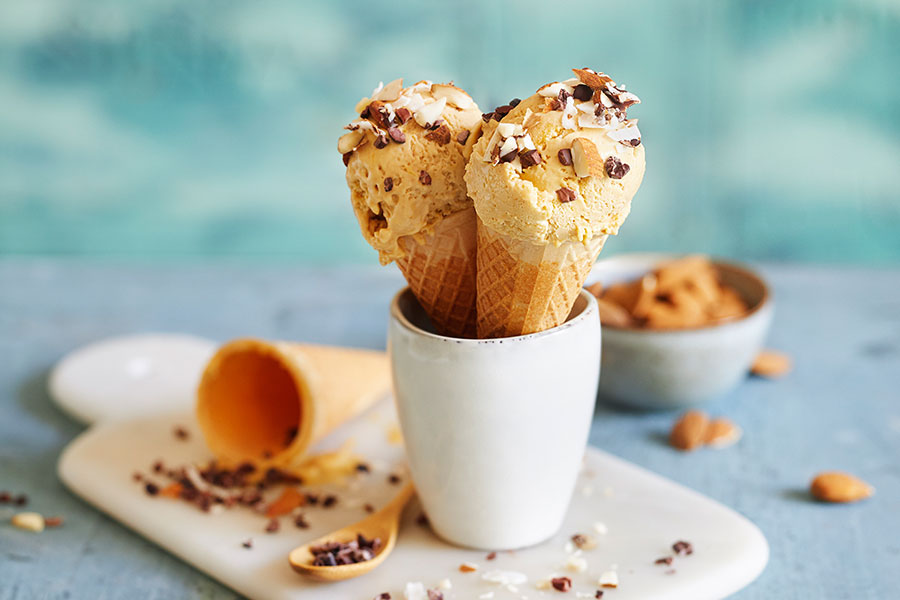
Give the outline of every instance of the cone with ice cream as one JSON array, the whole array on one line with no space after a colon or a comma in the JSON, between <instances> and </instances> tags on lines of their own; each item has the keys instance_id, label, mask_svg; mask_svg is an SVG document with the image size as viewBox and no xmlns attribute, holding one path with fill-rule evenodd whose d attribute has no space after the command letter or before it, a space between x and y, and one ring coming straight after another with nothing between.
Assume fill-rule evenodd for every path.
<instances>
[{"instance_id":1,"label":"cone with ice cream","mask_svg":"<svg viewBox=\"0 0 900 600\"><path fill-rule=\"evenodd\" d=\"M378 252L382 264L396 262L417 298L440 333L460 337L475 337L475 299L476 223L474 210L463 180L466 162L480 134L482 114L473 100L462 90L450 84L434 84L424 80L404 89L400 79L376 89L370 98L363 98L356 108L361 117L347 125L348 132L338 140L338 149L343 155L353 208L365 238Z\"/></svg>"},{"instance_id":2,"label":"cone with ice cream","mask_svg":"<svg viewBox=\"0 0 900 600\"><path fill-rule=\"evenodd\" d=\"M626 109L640 100L606 76L588 69L575 69L576 78L544 85L531 97L497 109L487 122L467 164L465 180L478 217L477 278L477 337L504 337L534 333L563 323L608 235L616 234L630 211L630 203L641 182L645 169L644 151L636 120L627 119Z\"/></svg>"},{"instance_id":3,"label":"cone with ice cream","mask_svg":"<svg viewBox=\"0 0 900 600\"><path fill-rule=\"evenodd\" d=\"M235 465L246 462L291 470L300 466L310 446L342 423L359 414L390 390L390 371L387 357L383 352L283 342L271 342L255 339L238 339L223 345L207 364L198 387L196 413L200 427L209 448L221 463Z\"/></svg>"}]
</instances>

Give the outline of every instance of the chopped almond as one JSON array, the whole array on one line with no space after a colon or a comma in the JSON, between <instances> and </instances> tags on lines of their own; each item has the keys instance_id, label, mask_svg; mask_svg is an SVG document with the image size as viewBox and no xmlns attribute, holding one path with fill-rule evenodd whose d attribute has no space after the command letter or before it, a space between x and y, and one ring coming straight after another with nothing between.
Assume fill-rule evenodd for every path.
<instances>
[{"instance_id":1,"label":"chopped almond","mask_svg":"<svg viewBox=\"0 0 900 600\"><path fill-rule=\"evenodd\" d=\"M789 356L783 353L771 350L763 350L757 356L751 368L751 372L755 375L768 378L778 378L786 375L792 370L792 362Z\"/></svg>"}]
</instances>

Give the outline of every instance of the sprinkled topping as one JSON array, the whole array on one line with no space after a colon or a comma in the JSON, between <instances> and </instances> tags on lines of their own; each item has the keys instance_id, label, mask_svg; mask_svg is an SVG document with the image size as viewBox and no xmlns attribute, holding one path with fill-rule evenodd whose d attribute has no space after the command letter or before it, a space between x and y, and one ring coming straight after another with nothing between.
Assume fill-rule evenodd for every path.
<instances>
[{"instance_id":1,"label":"sprinkled topping","mask_svg":"<svg viewBox=\"0 0 900 600\"><path fill-rule=\"evenodd\" d=\"M616 571L610 570L602 573L599 578L598 583L601 587L610 588L618 588L618 576Z\"/></svg>"},{"instance_id":2,"label":"sprinkled topping","mask_svg":"<svg viewBox=\"0 0 900 600\"><path fill-rule=\"evenodd\" d=\"M383 188L385 192L390 192L393 188L393 181L392 177L385 177L383 184ZM357 466L357 470L361 472L368 472L368 466L361 464ZM366 467L363 469L359 468L361 467Z\"/></svg>"},{"instance_id":3,"label":"sprinkled topping","mask_svg":"<svg viewBox=\"0 0 900 600\"><path fill-rule=\"evenodd\" d=\"M551 584L554 589L561 592L566 592L570 590L572 586L572 582L570 578L566 577L559 577L551 579Z\"/></svg>"},{"instance_id":4,"label":"sprinkled topping","mask_svg":"<svg viewBox=\"0 0 900 600\"><path fill-rule=\"evenodd\" d=\"M397 143L404 143L406 140L406 136L397 126L393 126L387 129L388 134L393 141Z\"/></svg>"},{"instance_id":5,"label":"sprinkled topping","mask_svg":"<svg viewBox=\"0 0 900 600\"><path fill-rule=\"evenodd\" d=\"M425 136L427 140L433 141L442 146L450 142L451 138L451 134L450 130L446 125L442 124L436 129L430 132Z\"/></svg>"},{"instance_id":6,"label":"sprinkled topping","mask_svg":"<svg viewBox=\"0 0 900 600\"><path fill-rule=\"evenodd\" d=\"M522 164L522 168L525 169L541 164L541 153L536 150L522 150L519 154L519 160Z\"/></svg>"},{"instance_id":7,"label":"sprinkled topping","mask_svg":"<svg viewBox=\"0 0 900 600\"><path fill-rule=\"evenodd\" d=\"M563 187L555 191L558 199L561 203L565 203L573 201L576 199L576 195L574 191L568 188Z\"/></svg>"},{"instance_id":8,"label":"sprinkled topping","mask_svg":"<svg viewBox=\"0 0 900 600\"><path fill-rule=\"evenodd\" d=\"M678 555L689 555L693 553L693 549L692 545L688 542L684 541L677 541L672 547L673 551Z\"/></svg>"},{"instance_id":9,"label":"sprinkled topping","mask_svg":"<svg viewBox=\"0 0 900 600\"><path fill-rule=\"evenodd\" d=\"M605 170L609 177L613 179L621 179L630 171L630 166L614 156L609 156L604 163Z\"/></svg>"}]
</instances>

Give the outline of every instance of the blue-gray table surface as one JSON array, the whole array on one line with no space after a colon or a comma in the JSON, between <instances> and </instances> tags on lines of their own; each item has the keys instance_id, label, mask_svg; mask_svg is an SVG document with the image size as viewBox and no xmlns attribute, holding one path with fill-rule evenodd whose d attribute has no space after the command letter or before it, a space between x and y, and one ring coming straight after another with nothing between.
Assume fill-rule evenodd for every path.
<instances>
[{"instance_id":1,"label":"blue-gray table surface","mask_svg":"<svg viewBox=\"0 0 900 600\"><path fill-rule=\"evenodd\" d=\"M777 309L768 345L793 355L796 369L782 381L748 379L739 389L709 406L711 412L733 418L746 432L742 440L731 449L683 454L671 450L664 441L675 414L632 412L598 404L590 443L695 489L739 511L760 526L772 546L770 562L762 576L735 598L827 598L880 599L900 597L900 314L900 269L861 269L779 265L761 265L775 290ZM27 493L33 510L65 516L65 527L37 535L10 527L7 520L13 509L0 506L0 600L43 598L231 598L235 594L71 495L54 475L60 450L83 429L52 406L45 387L48 370L64 353L105 336L154 331L186 332L221 340L247 335L379 348L384 346L388 301L403 281L394 268L322 268L241 264L153 265L93 261L7 258L0 260L0 489ZM823 469L849 470L877 486L875 498L855 505L824 505L810 501L806 491L811 475Z\"/></svg>"}]
</instances>

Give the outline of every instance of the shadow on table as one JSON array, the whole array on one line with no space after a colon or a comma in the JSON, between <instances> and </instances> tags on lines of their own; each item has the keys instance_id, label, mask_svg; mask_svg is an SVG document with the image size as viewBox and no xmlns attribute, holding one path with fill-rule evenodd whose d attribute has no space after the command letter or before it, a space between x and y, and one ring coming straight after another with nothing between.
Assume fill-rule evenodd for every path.
<instances>
[{"instance_id":1,"label":"shadow on table","mask_svg":"<svg viewBox=\"0 0 900 600\"><path fill-rule=\"evenodd\" d=\"M17 388L17 398L22 408L32 416L55 429L57 433L66 438L65 444L83 430L84 426L63 413L51 400L47 387L48 380L51 370L44 369L39 372L26 378Z\"/></svg>"}]
</instances>

